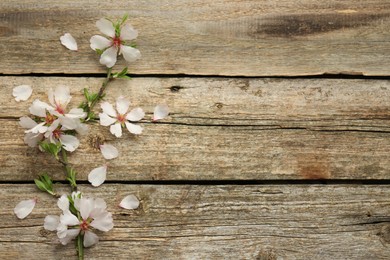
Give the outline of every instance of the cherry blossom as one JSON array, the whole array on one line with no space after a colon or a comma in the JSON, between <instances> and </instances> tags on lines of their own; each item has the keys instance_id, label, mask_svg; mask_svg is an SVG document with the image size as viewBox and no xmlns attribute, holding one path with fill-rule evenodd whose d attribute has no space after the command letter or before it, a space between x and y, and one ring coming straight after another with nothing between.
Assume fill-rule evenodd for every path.
<instances>
[{"instance_id":1,"label":"cherry blossom","mask_svg":"<svg viewBox=\"0 0 390 260\"><path fill-rule=\"evenodd\" d=\"M49 104L36 99L30 107L29 110L32 115L35 116L36 121L35 121L28 117L24 117L20 118L20 126L29 129L25 131L26 135L24 140L29 146L34 147L45 138L49 140L52 143L56 143L61 142L65 150L72 152L79 146L79 142L76 137L67 133L68 130L74 130L81 134L86 133L88 127L79 120L86 117L86 113L81 108L73 108L66 114L66 109L71 99L69 88L65 87L57 87L54 91L50 89L48 94Z\"/></svg>"},{"instance_id":2,"label":"cherry blossom","mask_svg":"<svg viewBox=\"0 0 390 260\"><path fill-rule=\"evenodd\" d=\"M15 86L17 87L13 88L13 96L14 96L16 101L18 102L21 101L25 101L29 99L32 93L32 89L31 86L27 85L21 85L19 86Z\"/></svg>"},{"instance_id":3,"label":"cherry blossom","mask_svg":"<svg viewBox=\"0 0 390 260\"><path fill-rule=\"evenodd\" d=\"M100 124L104 126L110 126L110 132L117 137L122 137L122 127L126 127L130 133L137 134L142 134L142 127L134 124L130 122L136 122L141 120L145 115L144 111L140 108L135 108L129 111L130 101L121 96L116 99L116 110L109 102L104 102L100 105L103 111L104 112L99 114L100 120Z\"/></svg>"},{"instance_id":4,"label":"cherry blossom","mask_svg":"<svg viewBox=\"0 0 390 260\"><path fill-rule=\"evenodd\" d=\"M96 25L100 31L102 33L108 37L104 37L99 35L95 35L91 37L90 42L90 46L93 50L97 51L102 52L100 59L100 63L110 68L114 66L117 60L118 55L122 54L127 62L132 62L140 58L141 55L139 50L130 46L128 42L137 38L138 32L129 24L125 24L124 21L115 23L103 18L96 22Z\"/></svg>"},{"instance_id":5,"label":"cherry blossom","mask_svg":"<svg viewBox=\"0 0 390 260\"><path fill-rule=\"evenodd\" d=\"M14 209L14 212L19 219L23 219L27 217L32 211L37 201L36 199L30 199L28 200L24 200L18 203Z\"/></svg>"},{"instance_id":6,"label":"cherry blossom","mask_svg":"<svg viewBox=\"0 0 390 260\"><path fill-rule=\"evenodd\" d=\"M78 49L77 43L73 36L69 33L65 33L64 35L60 37L61 44L63 45L70 50L77 51Z\"/></svg>"},{"instance_id":7,"label":"cherry blossom","mask_svg":"<svg viewBox=\"0 0 390 260\"><path fill-rule=\"evenodd\" d=\"M46 216L44 223L45 229L52 231L57 231L57 235L62 245L65 245L75 238L81 233L84 239L83 242L84 247L89 247L97 243L99 240L98 236L93 231L94 229L106 232L113 228L113 223L112 214L106 210L107 206L103 199L95 198L85 198L80 195L73 196L71 201L64 195L58 200L58 205L63 212L60 216L50 215ZM77 212L71 212L70 206L72 204Z\"/></svg>"}]
</instances>

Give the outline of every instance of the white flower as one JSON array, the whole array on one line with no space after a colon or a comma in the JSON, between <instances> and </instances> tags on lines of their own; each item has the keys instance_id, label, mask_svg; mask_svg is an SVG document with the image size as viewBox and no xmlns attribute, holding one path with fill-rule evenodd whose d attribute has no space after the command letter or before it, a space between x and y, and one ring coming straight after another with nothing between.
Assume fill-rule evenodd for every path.
<instances>
[{"instance_id":1,"label":"white flower","mask_svg":"<svg viewBox=\"0 0 390 260\"><path fill-rule=\"evenodd\" d=\"M80 197L80 194L72 194L73 205L80 217L79 218L69 210L70 201L66 202L64 201L69 199L64 194L59 200L58 204L63 211L59 218L56 216L50 215L45 218L44 225L45 229L52 231L56 230L58 238L63 245L65 245L78 236L80 233L84 235L84 239L83 243L84 247L89 247L95 244L99 241L98 236L91 231L95 229L106 232L113 228L113 221L111 213L107 212L106 207L107 207L105 201L101 199L86 198Z\"/></svg>"},{"instance_id":2,"label":"white flower","mask_svg":"<svg viewBox=\"0 0 390 260\"><path fill-rule=\"evenodd\" d=\"M164 118L168 116L169 112L169 109L167 105L157 105L154 109L153 121L156 121Z\"/></svg>"},{"instance_id":3,"label":"white flower","mask_svg":"<svg viewBox=\"0 0 390 260\"><path fill-rule=\"evenodd\" d=\"M108 38L99 35L95 35L91 37L90 42L90 46L94 51L99 50L103 52L100 58L100 63L110 68L114 66L116 62L118 54L122 54L127 62L132 62L140 58L141 55L138 49L132 47L128 45L128 41L134 40L138 36L138 32L129 24L123 24L123 22L112 23L112 22L104 18L102 18L96 22L96 26L97 26L101 33L105 34Z\"/></svg>"},{"instance_id":4,"label":"white flower","mask_svg":"<svg viewBox=\"0 0 390 260\"><path fill-rule=\"evenodd\" d=\"M136 209L138 208L140 203L138 199L135 195L129 195L122 199L122 200L119 205L121 207L127 209Z\"/></svg>"},{"instance_id":5,"label":"white flower","mask_svg":"<svg viewBox=\"0 0 390 260\"><path fill-rule=\"evenodd\" d=\"M107 102L103 102L101 105L103 112L99 114L100 120L100 124L104 126L110 126L110 132L117 137L122 137L122 127L126 127L130 133L137 134L142 134L142 127L130 122L135 122L139 121L143 118L145 114L141 108L134 108L129 112L130 101L121 96L116 99L116 111L111 104Z\"/></svg>"},{"instance_id":6,"label":"white flower","mask_svg":"<svg viewBox=\"0 0 390 260\"><path fill-rule=\"evenodd\" d=\"M15 86L17 87L13 88L13 96L14 96L16 101L18 102L21 101L25 101L29 99L32 93L32 89L31 86L27 85L21 85L19 86Z\"/></svg>"},{"instance_id":7,"label":"white flower","mask_svg":"<svg viewBox=\"0 0 390 260\"><path fill-rule=\"evenodd\" d=\"M60 37L61 44L63 45L70 50L77 51L78 49L76 40L73 37L70 33L65 33L64 35Z\"/></svg>"},{"instance_id":8,"label":"white flower","mask_svg":"<svg viewBox=\"0 0 390 260\"><path fill-rule=\"evenodd\" d=\"M106 181L107 166L105 165L94 169L90 172L88 176L88 180L91 184L92 186L97 187L104 183L105 179Z\"/></svg>"},{"instance_id":9,"label":"white flower","mask_svg":"<svg viewBox=\"0 0 390 260\"><path fill-rule=\"evenodd\" d=\"M74 136L66 133L67 130L76 130L78 133L83 134L88 130L85 124L81 123L80 119L84 118L88 115L81 109L77 108L72 109L66 114L66 108L71 99L69 88L65 87L58 87L54 90L49 90L48 97L50 105L37 99L32 104L29 109L30 113L36 117L38 122L36 122L30 118L26 117L20 118L20 126L29 129L25 131L26 135L24 140L29 146L34 147L45 137L52 143L56 143L61 142L65 150L72 152L79 146L79 140Z\"/></svg>"},{"instance_id":10,"label":"white flower","mask_svg":"<svg viewBox=\"0 0 390 260\"><path fill-rule=\"evenodd\" d=\"M14 212L19 219L23 219L27 217L32 211L37 201L36 199L30 199L28 200L24 200L18 203L14 209Z\"/></svg>"},{"instance_id":11,"label":"white flower","mask_svg":"<svg viewBox=\"0 0 390 260\"><path fill-rule=\"evenodd\" d=\"M100 150L103 156L106 160L114 159L114 158L118 157L119 153L117 149L117 148L112 145L108 144L102 144L104 145L100 145Z\"/></svg>"}]
</instances>

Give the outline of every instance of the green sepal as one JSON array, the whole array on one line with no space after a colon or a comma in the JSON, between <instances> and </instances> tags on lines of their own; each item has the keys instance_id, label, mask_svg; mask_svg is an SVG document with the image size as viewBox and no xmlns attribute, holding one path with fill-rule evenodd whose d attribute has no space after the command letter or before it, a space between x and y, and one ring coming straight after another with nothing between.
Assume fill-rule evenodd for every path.
<instances>
[{"instance_id":1,"label":"green sepal","mask_svg":"<svg viewBox=\"0 0 390 260\"><path fill-rule=\"evenodd\" d=\"M59 159L58 154L61 150L62 144L60 142L56 144L47 142L44 141L39 143L40 148L44 151L47 152L52 155L58 160Z\"/></svg>"}]
</instances>

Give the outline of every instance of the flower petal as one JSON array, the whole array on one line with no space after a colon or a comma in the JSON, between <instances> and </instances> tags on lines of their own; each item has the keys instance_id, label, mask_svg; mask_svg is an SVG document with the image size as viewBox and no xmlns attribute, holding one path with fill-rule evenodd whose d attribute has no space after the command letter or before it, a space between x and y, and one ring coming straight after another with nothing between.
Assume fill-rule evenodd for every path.
<instances>
[{"instance_id":1,"label":"flower petal","mask_svg":"<svg viewBox=\"0 0 390 260\"><path fill-rule=\"evenodd\" d=\"M63 109L65 109L72 97L71 97L69 88L65 86L59 86L55 89L54 94L54 103L52 103L52 105L57 107L59 106ZM51 95L47 95L49 96L49 101Z\"/></svg>"},{"instance_id":2,"label":"flower petal","mask_svg":"<svg viewBox=\"0 0 390 260\"><path fill-rule=\"evenodd\" d=\"M122 199L122 200L119 205L121 207L125 209L136 209L138 208L140 203L138 199L135 195L129 195Z\"/></svg>"},{"instance_id":3,"label":"flower petal","mask_svg":"<svg viewBox=\"0 0 390 260\"><path fill-rule=\"evenodd\" d=\"M139 50L135 48L129 46L121 45L120 48L121 53L127 62L132 62L140 58L141 56L141 54Z\"/></svg>"},{"instance_id":4,"label":"flower petal","mask_svg":"<svg viewBox=\"0 0 390 260\"><path fill-rule=\"evenodd\" d=\"M70 50L76 51L78 50L77 43L73 36L69 33L65 33L64 35L60 37L61 44L63 45Z\"/></svg>"},{"instance_id":5,"label":"flower petal","mask_svg":"<svg viewBox=\"0 0 390 260\"><path fill-rule=\"evenodd\" d=\"M100 32L112 38L116 37L115 36L115 29L111 21L108 20L104 18L100 18L96 23L97 28L101 31Z\"/></svg>"},{"instance_id":6,"label":"flower petal","mask_svg":"<svg viewBox=\"0 0 390 260\"><path fill-rule=\"evenodd\" d=\"M98 230L106 232L112 229L114 225L113 224L112 214L106 211L102 211L101 214L97 215L91 223L90 225Z\"/></svg>"},{"instance_id":7,"label":"flower petal","mask_svg":"<svg viewBox=\"0 0 390 260\"><path fill-rule=\"evenodd\" d=\"M87 198L81 198L80 201L80 214L83 219L86 220L89 218L90 214L94 207L94 203L93 199Z\"/></svg>"},{"instance_id":8,"label":"flower petal","mask_svg":"<svg viewBox=\"0 0 390 260\"><path fill-rule=\"evenodd\" d=\"M23 219L27 217L32 211L35 206L37 200L35 199L31 199L27 200L24 200L18 203L14 209L14 212L19 219Z\"/></svg>"},{"instance_id":9,"label":"flower petal","mask_svg":"<svg viewBox=\"0 0 390 260\"><path fill-rule=\"evenodd\" d=\"M19 118L20 122L19 120L19 125L24 128L30 129L36 126L37 124L34 120L29 117L26 116Z\"/></svg>"},{"instance_id":10,"label":"flower petal","mask_svg":"<svg viewBox=\"0 0 390 260\"><path fill-rule=\"evenodd\" d=\"M76 150L80 144L78 139L74 136L70 135L61 135L59 138L65 150L72 152Z\"/></svg>"},{"instance_id":11,"label":"flower petal","mask_svg":"<svg viewBox=\"0 0 390 260\"><path fill-rule=\"evenodd\" d=\"M141 126L133 124L129 122L125 122L126 127L130 133L137 134L141 134L143 129L142 128Z\"/></svg>"},{"instance_id":12,"label":"flower petal","mask_svg":"<svg viewBox=\"0 0 390 260\"><path fill-rule=\"evenodd\" d=\"M84 235L84 238L83 243L84 247L88 247L92 246L97 243L98 243L99 239L97 235L94 233L90 231L86 231Z\"/></svg>"},{"instance_id":13,"label":"flower petal","mask_svg":"<svg viewBox=\"0 0 390 260\"><path fill-rule=\"evenodd\" d=\"M110 132L117 137L117 138L122 136L122 128L120 123L119 122L115 124L110 126Z\"/></svg>"},{"instance_id":14,"label":"flower petal","mask_svg":"<svg viewBox=\"0 0 390 260\"><path fill-rule=\"evenodd\" d=\"M43 138L43 134L39 133L38 134L34 133L27 133L24 138L24 142L29 146L32 147L36 147L38 144Z\"/></svg>"},{"instance_id":15,"label":"flower petal","mask_svg":"<svg viewBox=\"0 0 390 260\"><path fill-rule=\"evenodd\" d=\"M112 105L108 102L103 102L102 104L101 102L101 107L103 111L103 113L107 114L108 116L115 117L117 116L117 113Z\"/></svg>"},{"instance_id":16,"label":"flower petal","mask_svg":"<svg viewBox=\"0 0 390 260\"><path fill-rule=\"evenodd\" d=\"M98 49L100 50L104 50L112 45L112 42L108 39L102 36L99 35L95 35L90 38L90 47L94 50Z\"/></svg>"},{"instance_id":17,"label":"flower petal","mask_svg":"<svg viewBox=\"0 0 390 260\"><path fill-rule=\"evenodd\" d=\"M116 108L119 114L122 115L126 114L128 110L130 105L130 101L125 98L122 96L121 96L116 99Z\"/></svg>"},{"instance_id":18,"label":"flower petal","mask_svg":"<svg viewBox=\"0 0 390 260\"><path fill-rule=\"evenodd\" d=\"M165 118L169 113L169 109L167 105L157 105L154 110L153 121L159 120Z\"/></svg>"},{"instance_id":19,"label":"flower petal","mask_svg":"<svg viewBox=\"0 0 390 260\"><path fill-rule=\"evenodd\" d=\"M45 122L41 122L43 123L38 124L34 127L30 129L25 131L25 133L32 133L36 134L41 133L45 133L48 129L48 127L43 125L45 124Z\"/></svg>"},{"instance_id":20,"label":"flower petal","mask_svg":"<svg viewBox=\"0 0 390 260\"><path fill-rule=\"evenodd\" d=\"M61 232L57 232L57 236L58 236L60 241L62 245L67 245L71 240L75 239L80 232L80 229L67 229L69 230L62 231L62 235Z\"/></svg>"},{"instance_id":21,"label":"flower petal","mask_svg":"<svg viewBox=\"0 0 390 260\"><path fill-rule=\"evenodd\" d=\"M105 126L109 126L115 123L118 120L115 118L113 118L109 116L105 113L99 113L100 125Z\"/></svg>"},{"instance_id":22,"label":"flower petal","mask_svg":"<svg viewBox=\"0 0 390 260\"><path fill-rule=\"evenodd\" d=\"M69 113L65 114L66 117L71 118L78 118L76 119L84 118L88 115L87 114L82 108L74 108L70 110Z\"/></svg>"},{"instance_id":23,"label":"flower petal","mask_svg":"<svg viewBox=\"0 0 390 260\"><path fill-rule=\"evenodd\" d=\"M15 86L17 87L13 88L13 96L14 96L16 101L18 102L21 101L25 101L29 99L32 93L32 89L31 86L27 85L21 85L19 86Z\"/></svg>"},{"instance_id":24,"label":"flower petal","mask_svg":"<svg viewBox=\"0 0 390 260\"><path fill-rule=\"evenodd\" d=\"M106 165L94 169L90 172L88 176L88 180L91 184L92 186L97 187L104 183L104 182L106 179L107 166Z\"/></svg>"},{"instance_id":25,"label":"flower petal","mask_svg":"<svg viewBox=\"0 0 390 260\"><path fill-rule=\"evenodd\" d=\"M69 211L69 200L67 196L67 195L64 194L58 199L57 204L57 205L63 212L68 211Z\"/></svg>"},{"instance_id":26,"label":"flower petal","mask_svg":"<svg viewBox=\"0 0 390 260\"><path fill-rule=\"evenodd\" d=\"M54 110L54 108L49 105L48 104L37 99L33 101L33 103L29 108L29 112L33 115L40 117L46 117L46 110Z\"/></svg>"},{"instance_id":27,"label":"flower petal","mask_svg":"<svg viewBox=\"0 0 390 260\"><path fill-rule=\"evenodd\" d=\"M116 158L119 154L117 148L112 145L108 144L102 144L104 145L100 145L100 150L104 158L108 160Z\"/></svg>"},{"instance_id":28,"label":"flower petal","mask_svg":"<svg viewBox=\"0 0 390 260\"><path fill-rule=\"evenodd\" d=\"M126 115L126 119L130 121L135 122L141 120L145 115L144 111L140 108L135 108L133 109Z\"/></svg>"},{"instance_id":29,"label":"flower petal","mask_svg":"<svg viewBox=\"0 0 390 260\"><path fill-rule=\"evenodd\" d=\"M112 46L104 51L101 56L99 62L104 65L110 68L114 66L117 60L117 50L115 46Z\"/></svg>"},{"instance_id":30,"label":"flower petal","mask_svg":"<svg viewBox=\"0 0 390 260\"><path fill-rule=\"evenodd\" d=\"M125 41L128 40L128 41L133 40L138 37L138 31L133 28L130 24L126 24L121 28L120 39Z\"/></svg>"},{"instance_id":31,"label":"flower petal","mask_svg":"<svg viewBox=\"0 0 390 260\"><path fill-rule=\"evenodd\" d=\"M65 225L68 226L75 226L80 224L80 222L76 216L74 215L68 210L69 211L64 211L63 214L60 215L60 222Z\"/></svg>"},{"instance_id":32,"label":"flower petal","mask_svg":"<svg viewBox=\"0 0 390 260\"><path fill-rule=\"evenodd\" d=\"M47 230L52 231L56 231L57 228L60 222L60 220L59 216L53 215L47 215L44 220L44 228Z\"/></svg>"}]
</instances>

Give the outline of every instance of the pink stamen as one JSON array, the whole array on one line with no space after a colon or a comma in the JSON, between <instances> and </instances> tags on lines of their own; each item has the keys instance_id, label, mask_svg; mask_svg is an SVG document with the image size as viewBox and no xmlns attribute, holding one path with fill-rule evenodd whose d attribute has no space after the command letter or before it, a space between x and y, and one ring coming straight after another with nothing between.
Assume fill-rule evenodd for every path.
<instances>
[{"instance_id":1,"label":"pink stamen","mask_svg":"<svg viewBox=\"0 0 390 260\"><path fill-rule=\"evenodd\" d=\"M124 123L126 119L125 115L123 115L119 114L118 116L117 114L117 119L120 123Z\"/></svg>"},{"instance_id":2,"label":"pink stamen","mask_svg":"<svg viewBox=\"0 0 390 260\"><path fill-rule=\"evenodd\" d=\"M81 224L80 222L80 229L84 231L88 230L89 226L89 223L85 220L83 220Z\"/></svg>"},{"instance_id":3,"label":"pink stamen","mask_svg":"<svg viewBox=\"0 0 390 260\"><path fill-rule=\"evenodd\" d=\"M116 47L120 47L121 43L121 39L120 38L115 36L113 39L113 45Z\"/></svg>"},{"instance_id":4,"label":"pink stamen","mask_svg":"<svg viewBox=\"0 0 390 260\"><path fill-rule=\"evenodd\" d=\"M53 131L53 136L57 139L59 139L62 134L61 130L59 129L57 129Z\"/></svg>"}]
</instances>

